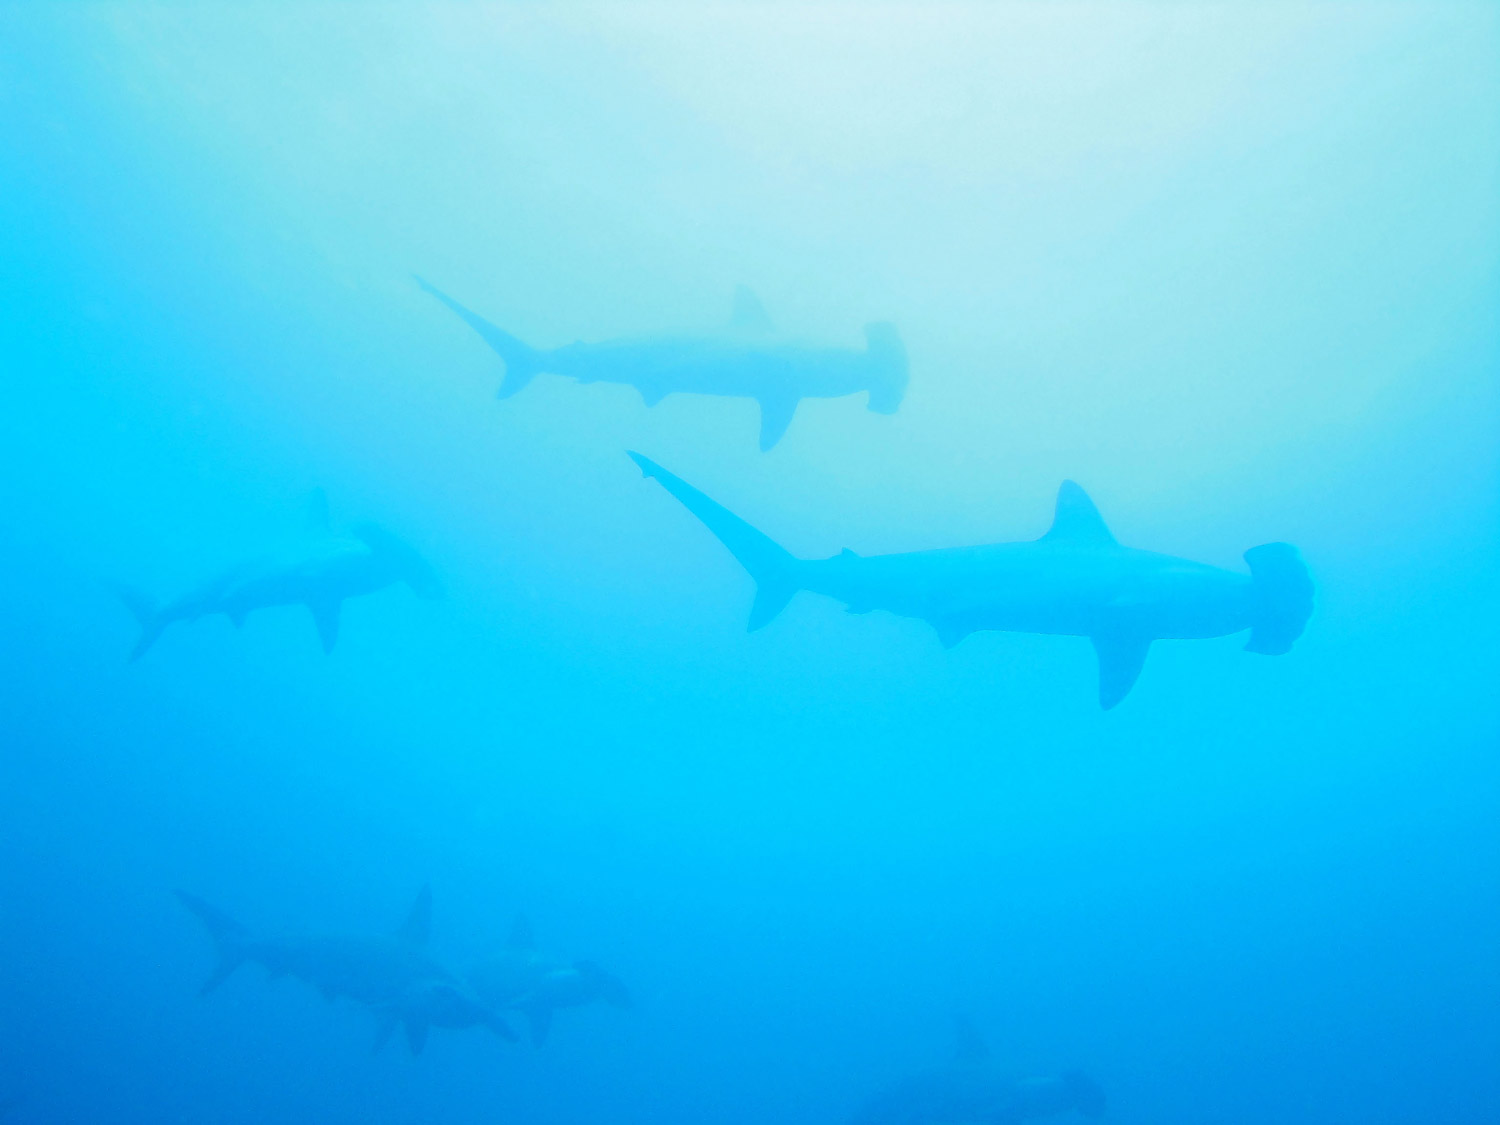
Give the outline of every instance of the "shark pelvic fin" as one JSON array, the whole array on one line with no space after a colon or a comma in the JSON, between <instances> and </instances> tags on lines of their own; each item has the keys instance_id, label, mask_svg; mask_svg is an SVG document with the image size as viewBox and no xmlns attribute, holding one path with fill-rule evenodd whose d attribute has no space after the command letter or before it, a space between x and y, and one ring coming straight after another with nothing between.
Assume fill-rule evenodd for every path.
<instances>
[{"instance_id":1,"label":"shark pelvic fin","mask_svg":"<svg viewBox=\"0 0 1500 1125\"><path fill-rule=\"evenodd\" d=\"M424 885L420 890L414 903L398 932L399 939L406 945L415 949L425 948L429 942L431 929L431 892L430 885Z\"/></svg>"},{"instance_id":2,"label":"shark pelvic fin","mask_svg":"<svg viewBox=\"0 0 1500 1125\"><path fill-rule=\"evenodd\" d=\"M932 622L944 649L951 649L965 639L973 630L966 626L950 621Z\"/></svg>"},{"instance_id":3,"label":"shark pelvic fin","mask_svg":"<svg viewBox=\"0 0 1500 1125\"><path fill-rule=\"evenodd\" d=\"M1065 480L1059 488L1053 524L1043 539L1062 540L1097 545L1110 545L1116 542L1093 502L1082 488L1072 480Z\"/></svg>"},{"instance_id":4,"label":"shark pelvic fin","mask_svg":"<svg viewBox=\"0 0 1500 1125\"><path fill-rule=\"evenodd\" d=\"M1091 639L1097 655L1099 670L1099 701L1102 709L1109 710L1118 704L1130 691L1142 670L1151 642L1150 638L1119 634L1095 634Z\"/></svg>"},{"instance_id":5,"label":"shark pelvic fin","mask_svg":"<svg viewBox=\"0 0 1500 1125\"><path fill-rule=\"evenodd\" d=\"M341 601L336 598L322 601L306 603L314 619L324 653L331 654L337 642L340 622Z\"/></svg>"},{"instance_id":6,"label":"shark pelvic fin","mask_svg":"<svg viewBox=\"0 0 1500 1125\"><path fill-rule=\"evenodd\" d=\"M759 447L762 452L768 451L776 445L784 435L792 420L800 400L795 395L766 395L758 399L761 415Z\"/></svg>"},{"instance_id":7,"label":"shark pelvic fin","mask_svg":"<svg viewBox=\"0 0 1500 1125\"><path fill-rule=\"evenodd\" d=\"M749 622L750 631L760 628L776 616L801 586L800 569L804 564L767 536L711 499L703 493L649 459L631 451L630 456L646 477L657 479L665 489L704 524L736 558L756 582L758 590Z\"/></svg>"},{"instance_id":8,"label":"shark pelvic fin","mask_svg":"<svg viewBox=\"0 0 1500 1125\"><path fill-rule=\"evenodd\" d=\"M772 322L763 305L756 295L747 285L739 284L735 289L733 298L730 325L734 331L746 334L764 335L772 331Z\"/></svg>"}]
</instances>

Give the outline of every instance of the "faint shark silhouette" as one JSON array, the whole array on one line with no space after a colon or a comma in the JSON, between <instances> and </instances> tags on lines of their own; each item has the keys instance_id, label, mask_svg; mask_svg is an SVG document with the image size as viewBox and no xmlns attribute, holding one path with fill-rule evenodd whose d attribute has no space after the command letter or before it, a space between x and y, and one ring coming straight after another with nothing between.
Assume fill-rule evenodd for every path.
<instances>
[{"instance_id":1,"label":"faint shark silhouette","mask_svg":"<svg viewBox=\"0 0 1500 1125\"><path fill-rule=\"evenodd\" d=\"M204 996L216 988L242 964L249 962L263 966L273 979L287 974L314 986L330 1001L344 996L371 1007L378 1017L375 1050L382 1048L399 1023L403 1025L412 1054L421 1053L430 1027L461 1028L484 1026L508 1041L517 1038L505 1021L477 998L460 979L433 961L426 952L431 928L431 894L424 886L400 930L393 936L255 936L228 915L193 894L177 890L177 898L202 922L216 946L218 962L200 991Z\"/></svg>"},{"instance_id":2,"label":"faint shark silhouette","mask_svg":"<svg viewBox=\"0 0 1500 1125\"><path fill-rule=\"evenodd\" d=\"M984 1042L968 1020L957 1020L958 1044L953 1059L943 1067L905 1079L875 1097L853 1116L851 1125L1013 1125L1075 1111L1089 1118L1102 1117L1106 1109L1105 1097L1097 1084L1075 1070L1053 1078L1012 1079L994 1063Z\"/></svg>"},{"instance_id":3,"label":"faint shark silhouette","mask_svg":"<svg viewBox=\"0 0 1500 1125\"><path fill-rule=\"evenodd\" d=\"M539 1047L546 1041L555 1009L602 1001L620 1009L633 1007L632 998L622 983L593 962L570 960L538 950L530 923L523 917L517 918L502 952L473 968L466 977L475 994L491 1008L521 1010L529 1021L532 1044Z\"/></svg>"},{"instance_id":4,"label":"faint shark silhouette","mask_svg":"<svg viewBox=\"0 0 1500 1125\"><path fill-rule=\"evenodd\" d=\"M742 286L736 290L729 330L713 336L664 336L573 344L553 349L535 349L475 313L419 277L416 282L470 325L504 361L506 370L498 397L510 398L540 373L568 376L581 383L610 382L635 386L650 407L672 392L755 398L761 408L760 450L769 450L783 437L801 398L837 398L867 391L869 410L889 414L899 409L908 381L907 354L894 326L887 322L874 322L865 327L866 350L798 345L770 339L770 320L753 292Z\"/></svg>"},{"instance_id":5,"label":"faint shark silhouette","mask_svg":"<svg viewBox=\"0 0 1500 1125\"><path fill-rule=\"evenodd\" d=\"M1135 684L1153 640L1210 638L1251 630L1247 652L1285 654L1303 630L1313 608L1313 582L1295 548L1285 543L1264 544L1245 552L1249 576L1171 556L1120 546L1083 490L1070 480L1060 486L1052 528L1038 540L865 557L848 550L825 560L800 559L689 484L641 454L629 453L647 478L654 477L728 548L758 584L748 628L754 631L771 621L800 589L842 600L853 614L879 609L929 622L947 648L975 631L992 630L1087 637L1098 656L1100 705L1107 710L1119 703Z\"/></svg>"},{"instance_id":6,"label":"faint shark silhouette","mask_svg":"<svg viewBox=\"0 0 1500 1125\"><path fill-rule=\"evenodd\" d=\"M136 660L149 650L169 624L223 613L238 627L252 610L283 605L305 605L312 614L325 653L331 653L337 641L342 603L347 598L372 593L399 582L406 582L420 597L438 597L442 589L434 571L410 545L370 522L356 525L346 534L332 530L326 496L318 489L309 501L309 534L287 550L242 563L175 599L161 603L129 586L114 584L114 589L139 622L141 633L129 659Z\"/></svg>"}]
</instances>

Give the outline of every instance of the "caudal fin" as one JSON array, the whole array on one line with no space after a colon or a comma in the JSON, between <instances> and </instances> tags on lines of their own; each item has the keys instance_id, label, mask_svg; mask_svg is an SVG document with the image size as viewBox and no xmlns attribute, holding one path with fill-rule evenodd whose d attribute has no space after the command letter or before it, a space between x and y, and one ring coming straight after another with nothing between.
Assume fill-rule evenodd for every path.
<instances>
[{"instance_id":1,"label":"caudal fin","mask_svg":"<svg viewBox=\"0 0 1500 1125\"><path fill-rule=\"evenodd\" d=\"M200 995L205 995L219 986L246 958L246 942L248 931L228 915L197 896L179 890L174 892L179 901L201 921L214 943L218 957L215 968L200 989Z\"/></svg>"},{"instance_id":2,"label":"caudal fin","mask_svg":"<svg viewBox=\"0 0 1500 1125\"><path fill-rule=\"evenodd\" d=\"M503 399L510 397L525 387L536 375L541 373L544 361L541 353L461 304L417 275L415 279L420 288L440 301L463 320L503 359L506 371L496 397Z\"/></svg>"},{"instance_id":3,"label":"caudal fin","mask_svg":"<svg viewBox=\"0 0 1500 1125\"><path fill-rule=\"evenodd\" d=\"M1251 548L1243 554L1253 577L1255 605L1251 636L1246 651L1269 655L1286 654L1302 633L1314 607L1314 588L1311 576L1297 549L1290 544L1277 542Z\"/></svg>"},{"instance_id":4,"label":"caudal fin","mask_svg":"<svg viewBox=\"0 0 1500 1125\"><path fill-rule=\"evenodd\" d=\"M140 635L129 657L132 662L139 659L158 639L166 625L155 600L148 595L132 587L116 583L110 587L135 618L140 628Z\"/></svg>"},{"instance_id":5,"label":"caudal fin","mask_svg":"<svg viewBox=\"0 0 1500 1125\"><path fill-rule=\"evenodd\" d=\"M757 583L757 591L748 622L749 632L761 628L777 616L800 587L800 561L767 536L695 488L649 459L635 452L628 453L647 478L654 478L708 528L730 551Z\"/></svg>"}]
</instances>

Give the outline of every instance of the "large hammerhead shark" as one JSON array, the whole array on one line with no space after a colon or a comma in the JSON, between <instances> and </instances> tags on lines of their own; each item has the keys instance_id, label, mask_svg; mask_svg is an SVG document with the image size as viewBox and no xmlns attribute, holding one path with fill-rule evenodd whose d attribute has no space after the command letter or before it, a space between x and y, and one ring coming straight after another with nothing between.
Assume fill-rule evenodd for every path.
<instances>
[{"instance_id":1,"label":"large hammerhead shark","mask_svg":"<svg viewBox=\"0 0 1500 1125\"><path fill-rule=\"evenodd\" d=\"M800 399L841 397L867 391L869 410L889 414L897 411L908 383L907 353L892 323L874 322L865 327L866 350L808 346L771 339L769 319L757 298L743 285L736 292L732 317L727 331L709 336L660 336L589 343L578 342L554 349L536 349L470 310L419 277L417 283L466 322L504 360L506 371L498 396L507 399L543 372L567 376L581 383L612 382L635 386L650 407L672 392L755 398L761 408L760 450L770 450L786 432Z\"/></svg>"},{"instance_id":2,"label":"large hammerhead shark","mask_svg":"<svg viewBox=\"0 0 1500 1125\"><path fill-rule=\"evenodd\" d=\"M1098 656L1100 705L1110 710L1134 685L1154 639L1210 639L1250 629L1247 651L1271 655L1286 653L1302 632L1313 606L1313 583L1296 549L1285 543L1269 543L1244 552L1250 575L1118 544L1084 490L1070 480L1061 484L1052 529L1035 541L863 557L849 550L823 560L801 559L675 475L638 453L629 454L647 477L654 477L728 548L759 585L748 624L752 631L770 622L800 589L842 600L854 614L879 609L929 622L947 648L980 629L1087 637Z\"/></svg>"},{"instance_id":3,"label":"large hammerhead shark","mask_svg":"<svg viewBox=\"0 0 1500 1125\"><path fill-rule=\"evenodd\" d=\"M217 964L201 989L203 995L215 989L243 963L259 963L273 977L288 975L315 986L329 1001L343 996L369 1006L378 1018L376 1050L383 1046L398 1024L403 1025L412 1054L423 1050L429 1027L463 1028L484 1026L506 1040L515 1040L515 1034L494 1010L482 1002L462 980L433 961L427 951L431 924L431 895L424 886L401 929L392 936L318 935L255 935L230 916L196 896L179 890L176 897L201 921L216 946Z\"/></svg>"}]
</instances>

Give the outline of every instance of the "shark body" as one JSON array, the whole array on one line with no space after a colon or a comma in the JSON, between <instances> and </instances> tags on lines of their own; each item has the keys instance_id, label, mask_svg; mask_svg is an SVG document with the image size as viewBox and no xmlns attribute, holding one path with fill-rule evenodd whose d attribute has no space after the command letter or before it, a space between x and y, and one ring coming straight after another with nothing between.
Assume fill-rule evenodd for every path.
<instances>
[{"instance_id":1,"label":"shark body","mask_svg":"<svg viewBox=\"0 0 1500 1125\"><path fill-rule=\"evenodd\" d=\"M540 950L527 919L518 918L501 953L475 966L467 975L468 984L484 1003L497 1010L520 1010L528 1020L533 1046L541 1046L547 1037L555 1010L600 1002L619 1008L632 1007L632 997L620 981L593 962L571 960Z\"/></svg>"},{"instance_id":2,"label":"shark body","mask_svg":"<svg viewBox=\"0 0 1500 1125\"><path fill-rule=\"evenodd\" d=\"M981 1038L967 1021L959 1021L958 1050L947 1065L900 1081L867 1102L853 1117L850 1125L1021 1125L1025 1122L1076 1112L1087 1118L1100 1118L1105 1112L1105 1097L1096 1083L1075 1070L1056 1077L1013 1078L995 1063Z\"/></svg>"},{"instance_id":3,"label":"shark body","mask_svg":"<svg viewBox=\"0 0 1500 1125\"><path fill-rule=\"evenodd\" d=\"M335 532L328 523L326 502L318 492L315 497L312 532L293 546L237 565L184 594L162 603L132 588L117 587L117 591L140 625L141 633L130 659L140 658L170 625L223 613L238 627L253 610L288 605L304 605L311 613L325 654L332 651L337 641L342 605L346 599L373 593L403 581L422 597L437 597L441 588L433 570L410 545L372 523L358 524L346 533Z\"/></svg>"},{"instance_id":4,"label":"shark body","mask_svg":"<svg viewBox=\"0 0 1500 1125\"><path fill-rule=\"evenodd\" d=\"M1154 640L1213 638L1250 630L1248 652L1284 654L1303 630L1314 604L1311 579L1295 548L1283 543L1263 544L1244 553L1251 573L1242 574L1181 558L1122 546L1116 541L1085 492L1071 481L1060 486L1052 528L1038 540L865 557L848 550L828 559L800 559L689 484L647 458L631 452L636 464L693 513L749 571L758 587L748 626L752 631L771 621L800 589L842 600L853 614L879 609L929 622L947 648L976 631L991 630L1085 637L1092 641L1098 657L1100 705L1113 708L1132 689Z\"/></svg>"},{"instance_id":5,"label":"shark body","mask_svg":"<svg viewBox=\"0 0 1500 1125\"><path fill-rule=\"evenodd\" d=\"M457 1029L483 1026L509 1041L515 1033L456 976L434 961L427 952L431 914L431 893L424 887L401 929L395 935L353 936L345 935L257 936L226 914L196 896L179 890L176 897L202 922L214 942L219 960L200 992L211 993L243 963L260 964L273 979L287 975L313 986L328 1000L347 998L371 1008L377 1016L376 1050L383 1046L399 1023L404 1027L409 1047L414 1055L423 1049L430 1026Z\"/></svg>"},{"instance_id":6,"label":"shark body","mask_svg":"<svg viewBox=\"0 0 1500 1125\"><path fill-rule=\"evenodd\" d=\"M908 383L906 351L894 326L882 321L865 326L866 349L809 346L770 339L770 323L757 299L743 286L737 291L729 330L713 336L663 336L572 344L548 350L531 347L419 278L417 283L466 322L504 360L506 371L498 397L509 398L543 372L569 377L581 383L610 382L636 387L649 407L675 392L756 399L761 409L760 448L768 451L782 438L802 398L837 398L867 391L869 410L888 414L897 411Z\"/></svg>"}]
</instances>

